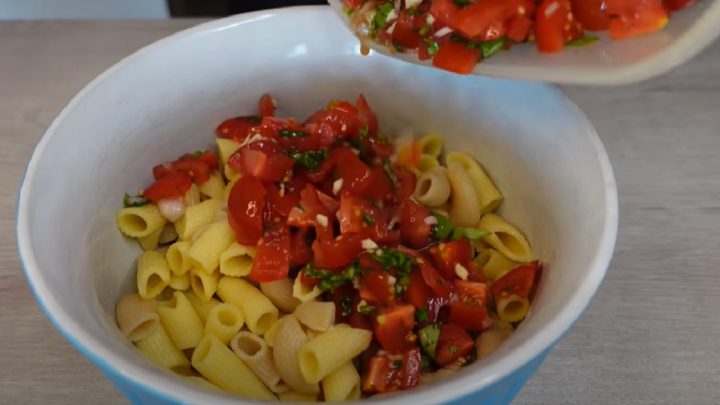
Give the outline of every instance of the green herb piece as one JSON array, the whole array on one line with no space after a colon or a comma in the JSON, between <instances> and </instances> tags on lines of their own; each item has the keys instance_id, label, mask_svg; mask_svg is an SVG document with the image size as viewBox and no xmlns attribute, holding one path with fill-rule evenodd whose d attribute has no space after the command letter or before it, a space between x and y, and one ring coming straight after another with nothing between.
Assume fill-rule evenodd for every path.
<instances>
[{"instance_id":1,"label":"green herb piece","mask_svg":"<svg viewBox=\"0 0 720 405\"><path fill-rule=\"evenodd\" d=\"M365 138L367 138L369 132L369 128L366 126L362 126L358 131L358 133L362 140Z\"/></svg>"},{"instance_id":2,"label":"green herb piece","mask_svg":"<svg viewBox=\"0 0 720 405\"><path fill-rule=\"evenodd\" d=\"M586 34L581 37L573 40L571 41L567 44L568 46L581 47L585 46L590 45L598 41L598 37L591 35Z\"/></svg>"},{"instance_id":3,"label":"green herb piece","mask_svg":"<svg viewBox=\"0 0 720 405\"><path fill-rule=\"evenodd\" d=\"M492 56L498 52L503 48L505 42L505 38L498 38L498 39L490 41L483 42L480 46L482 53L483 58L486 59Z\"/></svg>"},{"instance_id":4,"label":"green herb piece","mask_svg":"<svg viewBox=\"0 0 720 405\"><path fill-rule=\"evenodd\" d=\"M421 361L420 366L421 364L421 370L424 372L429 371L432 363L432 359L423 353L421 353Z\"/></svg>"},{"instance_id":5,"label":"green herb piece","mask_svg":"<svg viewBox=\"0 0 720 405\"><path fill-rule=\"evenodd\" d=\"M469 3L469 1L467 0L453 0L453 1L456 5L460 7L464 7L468 5Z\"/></svg>"},{"instance_id":6,"label":"green herb piece","mask_svg":"<svg viewBox=\"0 0 720 405\"><path fill-rule=\"evenodd\" d=\"M375 221L371 214L365 213L362 215L362 219L365 224L370 225L374 225L375 223Z\"/></svg>"},{"instance_id":7,"label":"green herb piece","mask_svg":"<svg viewBox=\"0 0 720 405\"><path fill-rule=\"evenodd\" d=\"M393 41L392 43L393 47L396 52L402 52L403 50L402 45L397 42Z\"/></svg>"},{"instance_id":8,"label":"green herb piece","mask_svg":"<svg viewBox=\"0 0 720 405\"><path fill-rule=\"evenodd\" d=\"M205 151L201 149L199 150L195 150L197 151L193 152L191 156L194 158L197 158L202 155Z\"/></svg>"},{"instance_id":9,"label":"green herb piece","mask_svg":"<svg viewBox=\"0 0 720 405\"><path fill-rule=\"evenodd\" d=\"M341 312L343 316L350 316L352 312L352 308L353 300L351 296L349 295L344 295L340 297Z\"/></svg>"},{"instance_id":10,"label":"green herb piece","mask_svg":"<svg viewBox=\"0 0 720 405\"><path fill-rule=\"evenodd\" d=\"M422 36L423 36L427 35L430 31L432 27L432 25L430 24L426 24L419 30L419 34Z\"/></svg>"},{"instance_id":11,"label":"green herb piece","mask_svg":"<svg viewBox=\"0 0 720 405\"><path fill-rule=\"evenodd\" d=\"M455 228L450 219L440 214L432 212L432 215L436 218L437 222L432 228L433 234L436 240L440 241L444 241L451 237L453 233Z\"/></svg>"},{"instance_id":12,"label":"green herb piece","mask_svg":"<svg viewBox=\"0 0 720 405\"><path fill-rule=\"evenodd\" d=\"M394 10L394 6L392 2L389 2L378 5L376 12L371 23L371 36L376 36L378 30L387 27L387 18L391 11Z\"/></svg>"},{"instance_id":13,"label":"green herb piece","mask_svg":"<svg viewBox=\"0 0 720 405\"><path fill-rule=\"evenodd\" d=\"M418 334L423 351L434 361L436 353L437 345L440 333L440 325L436 323L424 327L419 330Z\"/></svg>"},{"instance_id":14,"label":"green herb piece","mask_svg":"<svg viewBox=\"0 0 720 405\"><path fill-rule=\"evenodd\" d=\"M303 269L303 273L306 277L318 280L317 286L320 291L329 291L350 283L362 274L362 269L354 263L349 266L340 272L335 272L316 268L310 264L307 264Z\"/></svg>"},{"instance_id":15,"label":"green herb piece","mask_svg":"<svg viewBox=\"0 0 720 405\"><path fill-rule=\"evenodd\" d=\"M403 366L403 362L404 363L402 359L394 359L392 363L395 368L399 368Z\"/></svg>"},{"instance_id":16,"label":"green herb piece","mask_svg":"<svg viewBox=\"0 0 720 405\"><path fill-rule=\"evenodd\" d=\"M415 7L411 7L411 8L406 9L407 14L412 16L417 15L419 14L419 10Z\"/></svg>"},{"instance_id":17,"label":"green herb piece","mask_svg":"<svg viewBox=\"0 0 720 405\"><path fill-rule=\"evenodd\" d=\"M309 134L303 131L283 129L279 131L279 135L282 137L291 138L303 138L309 136Z\"/></svg>"},{"instance_id":18,"label":"green herb piece","mask_svg":"<svg viewBox=\"0 0 720 405\"><path fill-rule=\"evenodd\" d=\"M463 237L469 240L478 240L490 235L490 232L482 229L474 228L470 228L456 227L452 233L451 240L459 240L463 238Z\"/></svg>"},{"instance_id":19,"label":"green herb piece","mask_svg":"<svg viewBox=\"0 0 720 405\"><path fill-rule=\"evenodd\" d=\"M435 41L429 38L424 38L424 42L427 47L428 55L430 56L434 56L439 50L439 44Z\"/></svg>"},{"instance_id":20,"label":"green herb piece","mask_svg":"<svg viewBox=\"0 0 720 405\"><path fill-rule=\"evenodd\" d=\"M383 162L383 169L393 185L394 186L396 186L398 182L397 176L396 175L392 170L390 166L390 161L386 157Z\"/></svg>"},{"instance_id":21,"label":"green herb piece","mask_svg":"<svg viewBox=\"0 0 720 405\"><path fill-rule=\"evenodd\" d=\"M140 195L131 195L126 192L123 199L123 203L125 207L137 207L149 204L150 200L146 199Z\"/></svg>"},{"instance_id":22,"label":"green herb piece","mask_svg":"<svg viewBox=\"0 0 720 405\"><path fill-rule=\"evenodd\" d=\"M459 349L458 346L454 345L450 345L449 347L448 345L448 351L452 354L453 354L457 353Z\"/></svg>"},{"instance_id":23,"label":"green herb piece","mask_svg":"<svg viewBox=\"0 0 720 405\"><path fill-rule=\"evenodd\" d=\"M378 249L372 253L371 257L376 261L381 264L384 270L396 269L396 281L394 287L394 292L396 296L401 296L410 282L410 274L415 263L415 259L395 249Z\"/></svg>"},{"instance_id":24,"label":"green herb piece","mask_svg":"<svg viewBox=\"0 0 720 405\"><path fill-rule=\"evenodd\" d=\"M326 149L322 149L305 152L294 152L289 155L296 160L296 165L306 168L309 172L316 172L320 165L325 159L328 153Z\"/></svg>"},{"instance_id":25,"label":"green herb piece","mask_svg":"<svg viewBox=\"0 0 720 405\"><path fill-rule=\"evenodd\" d=\"M363 305L358 307L358 312L364 314L369 314L373 313L377 311L377 309L375 306L367 305Z\"/></svg>"},{"instance_id":26,"label":"green herb piece","mask_svg":"<svg viewBox=\"0 0 720 405\"><path fill-rule=\"evenodd\" d=\"M428 321L429 317L429 312L427 307L423 307L418 309L415 311L415 318L416 322L420 323L424 323Z\"/></svg>"},{"instance_id":27,"label":"green herb piece","mask_svg":"<svg viewBox=\"0 0 720 405\"><path fill-rule=\"evenodd\" d=\"M465 40L462 36L455 34L451 34L450 37L450 41L456 43L464 42Z\"/></svg>"}]
</instances>

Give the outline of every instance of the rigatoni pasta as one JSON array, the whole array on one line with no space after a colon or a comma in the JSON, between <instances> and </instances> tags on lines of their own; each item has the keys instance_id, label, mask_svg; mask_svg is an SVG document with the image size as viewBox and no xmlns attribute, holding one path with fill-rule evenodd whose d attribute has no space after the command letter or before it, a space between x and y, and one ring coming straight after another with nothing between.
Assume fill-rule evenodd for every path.
<instances>
[{"instance_id":1,"label":"rigatoni pasta","mask_svg":"<svg viewBox=\"0 0 720 405\"><path fill-rule=\"evenodd\" d=\"M446 159L448 166L452 163L458 163L464 168L471 179L477 194L479 204L483 214L494 211L502 201L503 197L491 179L477 162L477 161L467 154L460 152L451 152L447 154Z\"/></svg>"},{"instance_id":2,"label":"rigatoni pasta","mask_svg":"<svg viewBox=\"0 0 720 405\"><path fill-rule=\"evenodd\" d=\"M191 240L197 232L207 225L215 221L222 204L219 199L210 199L191 206L186 209L185 215L175 224L179 237L184 240Z\"/></svg>"},{"instance_id":3,"label":"rigatoni pasta","mask_svg":"<svg viewBox=\"0 0 720 405\"><path fill-rule=\"evenodd\" d=\"M196 268L209 274L218 268L221 254L235 240L235 235L225 219L212 224L193 242L189 251L189 256L197 266Z\"/></svg>"},{"instance_id":4,"label":"rigatoni pasta","mask_svg":"<svg viewBox=\"0 0 720 405\"><path fill-rule=\"evenodd\" d=\"M283 384L279 374L274 365L271 351L264 340L259 336L247 331L241 331L236 334L230 342L230 346L233 351L255 374L270 390L276 393L280 392L284 392L288 390L288 386Z\"/></svg>"},{"instance_id":5,"label":"rigatoni pasta","mask_svg":"<svg viewBox=\"0 0 720 405\"><path fill-rule=\"evenodd\" d=\"M203 336L204 327L201 319L197 314L184 293L176 290L172 299L159 306L157 310L163 327L170 337L175 347L182 350L195 347L199 342Z\"/></svg>"},{"instance_id":6,"label":"rigatoni pasta","mask_svg":"<svg viewBox=\"0 0 720 405\"><path fill-rule=\"evenodd\" d=\"M316 383L310 383L304 378L300 369L299 358L299 352L304 345L308 342L308 338L306 334L298 321L294 316L290 315L283 318L279 323L275 337L275 341L283 343L273 347L273 355L275 368L279 373L285 383L289 385L292 389L298 392L308 394L317 394L320 386Z\"/></svg>"},{"instance_id":7,"label":"rigatoni pasta","mask_svg":"<svg viewBox=\"0 0 720 405\"><path fill-rule=\"evenodd\" d=\"M336 328L319 335L306 343L300 350L298 354L300 369L305 381L312 383L317 383L344 364L348 362L368 348L372 339L372 332L363 329L349 328Z\"/></svg>"},{"instance_id":8,"label":"rigatoni pasta","mask_svg":"<svg viewBox=\"0 0 720 405\"><path fill-rule=\"evenodd\" d=\"M251 270L253 259L254 259L256 250L254 246L248 246L242 245L236 242L233 242L221 253L219 265L220 273L227 276L242 277L249 275Z\"/></svg>"},{"instance_id":9,"label":"rigatoni pasta","mask_svg":"<svg viewBox=\"0 0 720 405\"><path fill-rule=\"evenodd\" d=\"M335 304L331 302L308 301L303 303L296 308L293 314L304 326L315 331L327 331L334 325L335 319Z\"/></svg>"},{"instance_id":10,"label":"rigatoni pasta","mask_svg":"<svg viewBox=\"0 0 720 405\"><path fill-rule=\"evenodd\" d=\"M161 367L168 368L174 368L188 366L189 362L184 353L174 346L169 336L162 326L156 328L148 335L136 341L135 344L144 357Z\"/></svg>"},{"instance_id":11,"label":"rigatoni pasta","mask_svg":"<svg viewBox=\"0 0 720 405\"><path fill-rule=\"evenodd\" d=\"M265 283L260 283L260 290L271 300L274 305L284 312L291 313L302 303L293 294L293 282L288 279L283 279Z\"/></svg>"},{"instance_id":12,"label":"rigatoni pasta","mask_svg":"<svg viewBox=\"0 0 720 405\"><path fill-rule=\"evenodd\" d=\"M446 169L442 167L437 167L420 175L417 181L414 196L417 201L427 207L439 207L445 204L451 196L451 188Z\"/></svg>"},{"instance_id":13,"label":"rigatoni pasta","mask_svg":"<svg viewBox=\"0 0 720 405\"><path fill-rule=\"evenodd\" d=\"M350 361L322 379L322 386L325 400L328 402L333 402L350 401L359 399L361 395L361 384L360 377L354 365Z\"/></svg>"},{"instance_id":14,"label":"rigatoni pasta","mask_svg":"<svg viewBox=\"0 0 720 405\"><path fill-rule=\"evenodd\" d=\"M254 333L261 335L278 319L279 311L266 296L250 283L242 279L224 276L220 281L217 288L217 293L225 302L233 304L240 308L245 316L245 321L249 329Z\"/></svg>"},{"instance_id":15,"label":"rigatoni pasta","mask_svg":"<svg viewBox=\"0 0 720 405\"><path fill-rule=\"evenodd\" d=\"M214 335L225 344L229 343L233 336L235 336L244 324L244 315L238 307L232 304L226 303L220 303L212 308L208 314L205 322L205 334L210 334Z\"/></svg>"},{"instance_id":16,"label":"rigatoni pasta","mask_svg":"<svg viewBox=\"0 0 720 405\"><path fill-rule=\"evenodd\" d=\"M158 295L167 286L171 276L169 267L165 258L161 253L154 251L144 251L138 259L136 282L140 296L146 299L151 299Z\"/></svg>"},{"instance_id":17,"label":"rigatoni pasta","mask_svg":"<svg viewBox=\"0 0 720 405\"><path fill-rule=\"evenodd\" d=\"M518 262L529 262L533 260L532 251L528 242L524 235L515 227L499 216L494 214L485 214L482 218L477 226L491 233L491 234L483 239L485 241L502 254L511 259Z\"/></svg>"},{"instance_id":18,"label":"rigatoni pasta","mask_svg":"<svg viewBox=\"0 0 720 405\"><path fill-rule=\"evenodd\" d=\"M210 301L217 290L220 277L219 271L216 270L209 274L201 270L193 269L190 273L190 285L194 294L203 301Z\"/></svg>"},{"instance_id":19,"label":"rigatoni pasta","mask_svg":"<svg viewBox=\"0 0 720 405\"><path fill-rule=\"evenodd\" d=\"M462 165L455 163L450 163L447 168L447 177L449 181L451 189L451 194L449 210L450 217L455 224L466 227L472 227L477 223L481 216L481 208L472 182Z\"/></svg>"},{"instance_id":20,"label":"rigatoni pasta","mask_svg":"<svg viewBox=\"0 0 720 405\"><path fill-rule=\"evenodd\" d=\"M188 254L191 244L189 241L178 241L169 246L168 250L166 252L166 257L169 267L173 274L178 276L186 274L192 268L193 264Z\"/></svg>"},{"instance_id":21,"label":"rigatoni pasta","mask_svg":"<svg viewBox=\"0 0 720 405\"><path fill-rule=\"evenodd\" d=\"M134 342L147 336L159 327L159 317L156 310L158 306L156 301L143 299L139 294L128 294L121 298L116 307L116 320L120 330L129 340Z\"/></svg>"},{"instance_id":22,"label":"rigatoni pasta","mask_svg":"<svg viewBox=\"0 0 720 405\"><path fill-rule=\"evenodd\" d=\"M121 232L129 237L138 238L146 236L150 234L158 229L163 227L167 221L160 213L156 205L152 204L136 207L129 207L121 209L117 214L116 218L118 226Z\"/></svg>"}]
</instances>

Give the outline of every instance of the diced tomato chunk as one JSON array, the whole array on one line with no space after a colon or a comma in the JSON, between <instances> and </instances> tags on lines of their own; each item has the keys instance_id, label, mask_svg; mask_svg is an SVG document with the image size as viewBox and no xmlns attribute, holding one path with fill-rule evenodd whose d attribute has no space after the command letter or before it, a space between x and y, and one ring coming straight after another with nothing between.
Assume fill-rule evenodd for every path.
<instances>
[{"instance_id":1,"label":"diced tomato chunk","mask_svg":"<svg viewBox=\"0 0 720 405\"><path fill-rule=\"evenodd\" d=\"M143 197L157 204L161 200L182 197L192 185L192 180L187 174L180 172L171 172L158 179L149 187L143 192Z\"/></svg>"},{"instance_id":2,"label":"diced tomato chunk","mask_svg":"<svg viewBox=\"0 0 720 405\"><path fill-rule=\"evenodd\" d=\"M391 353L399 353L411 349L415 345L413 339L409 339L409 335L412 331L414 324L414 318L415 308L411 305L397 305L382 309L376 319L375 326L375 336L383 349Z\"/></svg>"},{"instance_id":3,"label":"diced tomato chunk","mask_svg":"<svg viewBox=\"0 0 720 405\"><path fill-rule=\"evenodd\" d=\"M421 248L427 246L430 242L430 238L432 230L430 225L425 221L431 214L430 210L418 204L411 200L407 200L402 206L400 213L400 219L401 239L409 246L415 248Z\"/></svg>"},{"instance_id":4,"label":"diced tomato chunk","mask_svg":"<svg viewBox=\"0 0 720 405\"><path fill-rule=\"evenodd\" d=\"M265 208L265 204L266 190L261 181L250 176L242 176L235 184L231 190L228 199L228 220L229 224L236 234L237 241L241 244L254 246L262 236L263 228L263 215Z\"/></svg>"},{"instance_id":5,"label":"diced tomato chunk","mask_svg":"<svg viewBox=\"0 0 720 405\"><path fill-rule=\"evenodd\" d=\"M533 286L538 267L538 262L534 261L528 264L519 266L509 272L496 281L491 288L493 294L496 298L512 295L516 295L522 297L527 298Z\"/></svg>"},{"instance_id":6,"label":"diced tomato chunk","mask_svg":"<svg viewBox=\"0 0 720 405\"><path fill-rule=\"evenodd\" d=\"M342 235L333 240L316 240L312 245L312 249L314 254L313 265L319 268L332 270L341 269L349 265L357 256L362 250L361 238L355 235Z\"/></svg>"},{"instance_id":7,"label":"diced tomato chunk","mask_svg":"<svg viewBox=\"0 0 720 405\"><path fill-rule=\"evenodd\" d=\"M249 278L256 282L269 282L278 280L287 279L289 269L291 252L290 237L287 227L281 225L273 227L267 231L258 245L255 257L254 257L251 271Z\"/></svg>"},{"instance_id":8,"label":"diced tomato chunk","mask_svg":"<svg viewBox=\"0 0 720 405\"><path fill-rule=\"evenodd\" d=\"M570 0L543 0L537 11L535 24L536 44L539 51L543 53L553 53L561 51L568 42L579 37L582 33L582 29L579 22L574 18L570 4Z\"/></svg>"},{"instance_id":9,"label":"diced tomato chunk","mask_svg":"<svg viewBox=\"0 0 720 405\"><path fill-rule=\"evenodd\" d=\"M452 324L443 324L440 328L440 332L437 344L436 357L437 363L442 366L447 365L462 357L468 356L474 347L474 343L472 339L462 327Z\"/></svg>"},{"instance_id":10,"label":"diced tomato chunk","mask_svg":"<svg viewBox=\"0 0 720 405\"><path fill-rule=\"evenodd\" d=\"M429 250L435 266L446 279L453 279L458 277L456 273L456 266L459 265L466 267L471 257L472 249L467 239L454 240L456 241L443 242L432 246Z\"/></svg>"},{"instance_id":11,"label":"diced tomato chunk","mask_svg":"<svg viewBox=\"0 0 720 405\"><path fill-rule=\"evenodd\" d=\"M260 97L258 108L261 116L265 117L268 116L273 117L276 108L276 104L273 98L267 92Z\"/></svg>"},{"instance_id":12,"label":"diced tomato chunk","mask_svg":"<svg viewBox=\"0 0 720 405\"><path fill-rule=\"evenodd\" d=\"M471 73L476 64L481 60L481 50L477 48L470 48L464 43L457 43L449 41L441 45L433 60L433 65L441 69L460 74L467 74Z\"/></svg>"},{"instance_id":13,"label":"diced tomato chunk","mask_svg":"<svg viewBox=\"0 0 720 405\"><path fill-rule=\"evenodd\" d=\"M260 116L243 116L228 119L224 121L217 127L216 131L217 137L233 139L238 142L242 142L250 135L250 129L260 124L261 120Z\"/></svg>"}]
</instances>

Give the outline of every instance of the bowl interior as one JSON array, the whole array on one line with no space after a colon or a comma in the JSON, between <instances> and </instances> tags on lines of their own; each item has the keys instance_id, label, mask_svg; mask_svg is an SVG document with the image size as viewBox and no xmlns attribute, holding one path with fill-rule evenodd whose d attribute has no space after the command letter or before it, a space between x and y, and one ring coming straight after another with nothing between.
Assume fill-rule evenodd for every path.
<instances>
[{"instance_id":1,"label":"bowl interior","mask_svg":"<svg viewBox=\"0 0 720 405\"><path fill-rule=\"evenodd\" d=\"M134 288L134 265L139 248L119 234L113 219L125 193L150 183L152 165L188 151L213 146L213 129L224 118L253 112L260 93L271 92L280 103L280 113L303 118L335 97L353 99L362 91L379 115L381 125L389 134L408 127L420 134L435 130L446 137L448 150L470 151L486 168L506 197L500 212L527 234L537 256L547 264L544 280L530 317L498 352L442 384L449 391L421 388L401 398L420 403L451 399L479 389L524 364L552 344L586 306L604 274L613 247L617 215L613 174L598 138L579 110L554 88L542 85L452 75L400 62L375 54L365 58L359 54L359 46L327 8L298 8L229 18L200 26L144 49L104 74L76 97L51 127L32 158L21 193L18 227L21 253L30 281L47 313L74 343L98 362L134 382L151 386L164 393L197 403L230 398L185 386L166 372L150 365L123 339L114 322L114 305L120 295Z\"/></svg>"}]
</instances>

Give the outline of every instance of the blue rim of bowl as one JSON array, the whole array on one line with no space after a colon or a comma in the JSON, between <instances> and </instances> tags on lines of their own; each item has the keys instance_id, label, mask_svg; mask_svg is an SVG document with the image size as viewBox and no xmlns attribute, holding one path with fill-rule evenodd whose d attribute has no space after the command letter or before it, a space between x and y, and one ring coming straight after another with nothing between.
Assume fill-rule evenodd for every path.
<instances>
[{"instance_id":1,"label":"blue rim of bowl","mask_svg":"<svg viewBox=\"0 0 720 405\"><path fill-rule=\"evenodd\" d=\"M35 148L22 176L17 198L17 221L16 234L21 265L35 298L45 315L57 330L79 351L109 376L129 383L146 393L168 402L196 401L202 403L225 399L233 403L263 403L227 394L215 393L200 387L190 387L158 370L148 376L148 370L131 364L107 349L60 307L45 284L35 260L29 232L27 204L23 204L32 191L27 179L32 178L39 158L57 127L87 93L91 92L98 84L126 65L156 48L175 41L218 30L224 30L263 19L292 14L324 12L335 18L328 6L300 6L261 11L233 16L200 24L177 32L147 45L116 63L95 78L76 94L52 122ZM407 402L417 404L462 400L503 379L549 350L557 343L584 311L602 282L610 263L616 240L618 224L618 205L617 190L612 167L604 147L596 131L582 111L554 86L545 86L564 100L567 106L585 125L587 134L594 147L603 178L606 214L601 241L592 260L593 265L573 295L569 297L567 305L540 332L495 363L496 370L480 379L475 375L465 374L433 385L431 390L424 386L405 393L400 397L377 398L374 402L387 403ZM105 357L118 357L116 364Z\"/></svg>"}]
</instances>

